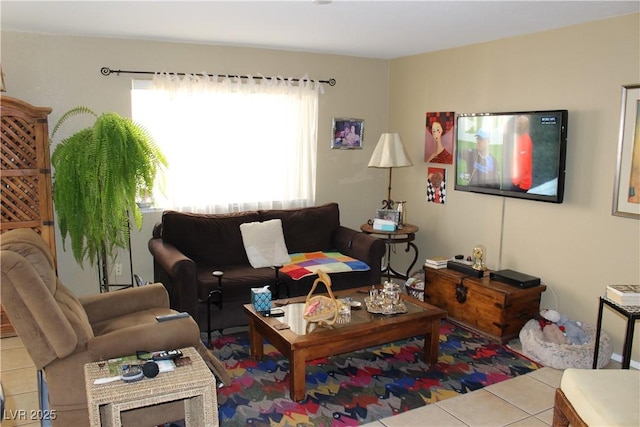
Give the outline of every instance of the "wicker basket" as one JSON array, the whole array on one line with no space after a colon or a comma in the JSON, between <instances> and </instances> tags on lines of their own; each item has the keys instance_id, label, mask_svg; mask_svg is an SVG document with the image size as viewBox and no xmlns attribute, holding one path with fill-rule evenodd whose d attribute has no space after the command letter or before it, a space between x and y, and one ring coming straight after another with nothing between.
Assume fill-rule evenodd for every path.
<instances>
[{"instance_id":1,"label":"wicker basket","mask_svg":"<svg viewBox=\"0 0 640 427\"><path fill-rule=\"evenodd\" d=\"M319 269L318 274L319 277L315 280L311 289L306 299L303 317L309 322L315 322L329 325L333 325L337 319L338 315L338 304L331 290L331 281L327 273ZM328 291L329 297L322 295L312 295L319 283L324 283Z\"/></svg>"}]
</instances>

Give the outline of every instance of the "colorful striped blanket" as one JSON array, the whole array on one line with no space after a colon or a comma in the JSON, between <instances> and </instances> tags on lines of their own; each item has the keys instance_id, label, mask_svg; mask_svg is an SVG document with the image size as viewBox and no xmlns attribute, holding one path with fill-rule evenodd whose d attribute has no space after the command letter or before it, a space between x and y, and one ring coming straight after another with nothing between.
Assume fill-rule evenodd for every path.
<instances>
[{"instance_id":1,"label":"colorful striped blanket","mask_svg":"<svg viewBox=\"0 0 640 427\"><path fill-rule=\"evenodd\" d=\"M290 254L291 259L291 263L284 265L279 271L288 275L296 281L304 277L317 274L317 270L321 269L329 274L331 273L355 271L367 271L371 269L367 264L361 261L342 254L339 252L313 252L309 253L298 253Z\"/></svg>"}]
</instances>

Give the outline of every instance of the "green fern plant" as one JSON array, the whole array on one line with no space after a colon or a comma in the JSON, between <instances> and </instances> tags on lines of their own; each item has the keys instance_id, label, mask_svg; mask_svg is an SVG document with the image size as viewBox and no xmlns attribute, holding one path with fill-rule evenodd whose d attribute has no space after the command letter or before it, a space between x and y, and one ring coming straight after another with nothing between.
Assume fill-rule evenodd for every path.
<instances>
[{"instance_id":1,"label":"green fern plant","mask_svg":"<svg viewBox=\"0 0 640 427\"><path fill-rule=\"evenodd\" d=\"M154 142L150 134L140 125L115 113L105 113L99 116L87 107L75 107L61 117L52 130L51 141L65 122L78 115L89 115L95 118L93 125L83 129L64 139L56 146L52 154L52 165L55 169L53 179L53 199L64 247L67 236L71 241L71 247L74 258L82 267L87 259L92 266L114 257L117 248L128 248L131 217L138 230L142 228L142 214L136 203L137 195L151 193L157 172L168 165L166 159Z\"/></svg>"}]
</instances>

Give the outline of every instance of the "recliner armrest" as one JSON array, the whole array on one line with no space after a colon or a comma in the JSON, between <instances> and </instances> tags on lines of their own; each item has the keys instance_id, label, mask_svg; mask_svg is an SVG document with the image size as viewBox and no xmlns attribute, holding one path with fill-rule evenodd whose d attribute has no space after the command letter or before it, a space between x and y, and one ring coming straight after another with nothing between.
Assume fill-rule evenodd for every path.
<instances>
[{"instance_id":1,"label":"recliner armrest","mask_svg":"<svg viewBox=\"0 0 640 427\"><path fill-rule=\"evenodd\" d=\"M113 358L136 354L136 351L150 351L167 350L188 347L195 347L200 341L200 334L198 326L191 317L163 322L158 322L137 324L95 337L88 342L87 349L93 361L106 360Z\"/></svg>"},{"instance_id":2,"label":"recliner armrest","mask_svg":"<svg viewBox=\"0 0 640 427\"><path fill-rule=\"evenodd\" d=\"M164 286L159 283L146 285L142 287L129 288L111 292L79 297L80 302L83 306L87 315L89 322L92 324L124 315L152 308L169 308L169 299L168 294Z\"/></svg>"}]
</instances>

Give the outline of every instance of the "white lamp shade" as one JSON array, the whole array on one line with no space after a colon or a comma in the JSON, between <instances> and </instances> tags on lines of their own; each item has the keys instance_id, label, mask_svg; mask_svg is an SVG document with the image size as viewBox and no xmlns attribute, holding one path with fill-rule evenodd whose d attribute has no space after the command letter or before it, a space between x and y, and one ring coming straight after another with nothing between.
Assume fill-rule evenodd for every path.
<instances>
[{"instance_id":1,"label":"white lamp shade","mask_svg":"<svg viewBox=\"0 0 640 427\"><path fill-rule=\"evenodd\" d=\"M368 165L368 167L386 168L399 167L405 167L413 165L404 147L401 139L399 133L383 133L380 138L376 146Z\"/></svg>"}]
</instances>

